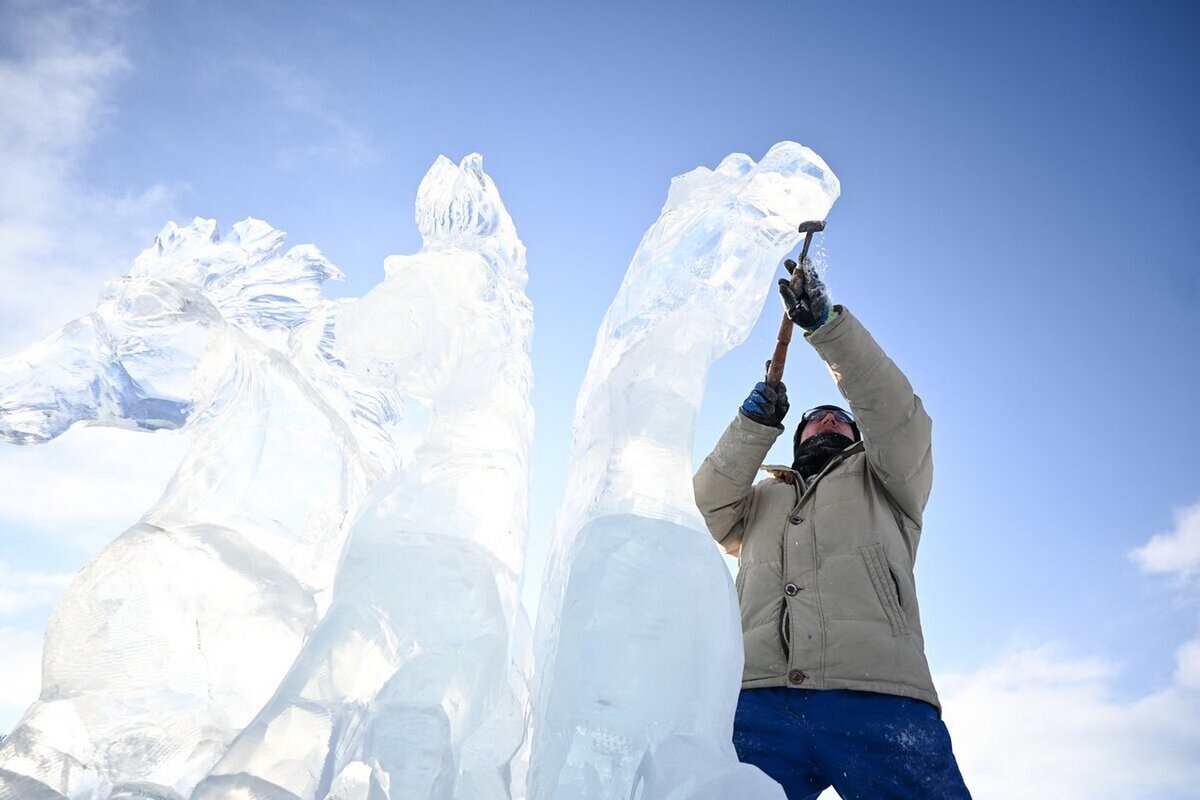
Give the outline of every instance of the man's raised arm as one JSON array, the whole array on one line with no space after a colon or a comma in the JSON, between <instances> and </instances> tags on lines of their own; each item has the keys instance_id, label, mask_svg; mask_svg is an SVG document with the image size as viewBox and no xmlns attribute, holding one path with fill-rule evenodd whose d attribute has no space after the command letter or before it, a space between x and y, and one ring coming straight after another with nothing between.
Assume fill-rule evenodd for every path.
<instances>
[{"instance_id":1,"label":"man's raised arm","mask_svg":"<svg viewBox=\"0 0 1200 800\"><path fill-rule=\"evenodd\" d=\"M777 391L760 382L755 388L694 477L693 483L697 505L713 537L731 556L738 553L746 521L753 512L753 485L755 477L773 443L783 429L781 421L787 410L786 388L781 384Z\"/></svg>"},{"instance_id":2,"label":"man's raised arm","mask_svg":"<svg viewBox=\"0 0 1200 800\"><path fill-rule=\"evenodd\" d=\"M851 407L862 433L868 462L900 510L919 527L932 484L931 420L908 380L858 320L842 306L836 306L830 321L805 337L827 364L841 392Z\"/></svg>"}]
</instances>

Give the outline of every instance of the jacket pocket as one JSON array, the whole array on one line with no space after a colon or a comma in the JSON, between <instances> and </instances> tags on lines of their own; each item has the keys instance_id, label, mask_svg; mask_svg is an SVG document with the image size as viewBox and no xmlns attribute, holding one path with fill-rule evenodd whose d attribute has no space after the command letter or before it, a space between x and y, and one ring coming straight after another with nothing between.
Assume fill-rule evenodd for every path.
<instances>
[{"instance_id":1,"label":"jacket pocket","mask_svg":"<svg viewBox=\"0 0 1200 800\"><path fill-rule=\"evenodd\" d=\"M785 663L790 662L790 611L785 599L782 606L780 617L779 637Z\"/></svg>"},{"instance_id":2,"label":"jacket pocket","mask_svg":"<svg viewBox=\"0 0 1200 800\"><path fill-rule=\"evenodd\" d=\"M899 602L897 584L888 564L882 544L876 543L859 548L882 609L891 626L894 637L909 635L911 631L907 618Z\"/></svg>"}]
</instances>

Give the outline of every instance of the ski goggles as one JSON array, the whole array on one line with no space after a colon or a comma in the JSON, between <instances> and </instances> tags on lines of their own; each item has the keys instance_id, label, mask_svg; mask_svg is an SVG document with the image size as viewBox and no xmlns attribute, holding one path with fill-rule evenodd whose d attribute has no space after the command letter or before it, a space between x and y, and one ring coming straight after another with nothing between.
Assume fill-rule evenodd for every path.
<instances>
[{"instance_id":1,"label":"ski goggles","mask_svg":"<svg viewBox=\"0 0 1200 800\"><path fill-rule=\"evenodd\" d=\"M856 426L856 420L850 413L838 408L820 407L815 407L803 413L801 420L801 425L823 418L827 414L832 414L836 420L848 425Z\"/></svg>"}]
</instances>

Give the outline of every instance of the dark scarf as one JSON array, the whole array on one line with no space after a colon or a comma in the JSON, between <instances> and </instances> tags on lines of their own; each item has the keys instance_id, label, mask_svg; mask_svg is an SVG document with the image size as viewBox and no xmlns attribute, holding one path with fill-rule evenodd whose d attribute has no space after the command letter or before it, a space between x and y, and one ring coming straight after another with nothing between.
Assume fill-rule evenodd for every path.
<instances>
[{"instance_id":1,"label":"dark scarf","mask_svg":"<svg viewBox=\"0 0 1200 800\"><path fill-rule=\"evenodd\" d=\"M853 443L852 439L834 431L825 431L813 435L806 439L795 448L793 468L806 478L816 475L828 464L831 459Z\"/></svg>"}]
</instances>

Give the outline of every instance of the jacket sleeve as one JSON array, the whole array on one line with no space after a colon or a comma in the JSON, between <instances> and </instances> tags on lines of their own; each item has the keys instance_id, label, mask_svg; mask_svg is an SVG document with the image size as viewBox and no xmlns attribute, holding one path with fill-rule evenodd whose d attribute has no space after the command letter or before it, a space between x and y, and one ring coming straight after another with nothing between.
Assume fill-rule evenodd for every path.
<instances>
[{"instance_id":1,"label":"jacket sleeve","mask_svg":"<svg viewBox=\"0 0 1200 800\"><path fill-rule=\"evenodd\" d=\"M868 463L899 509L919 527L932 484L931 420L908 380L857 319L842 306L837 306L838 314L834 319L806 337L827 364L840 390L856 416L863 439Z\"/></svg>"},{"instance_id":2,"label":"jacket sleeve","mask_svg":"<svg viewBox=\"0 0 1200 800\"><path fill-rule=\"evenodd\" d=\"M753 481L767 454L781 430L755 422L738 413L708 457L702 463L693 480L696 502L714 539L732 555L738 552L745 527L753 506Z\"/></svg>"}]
</instances>

